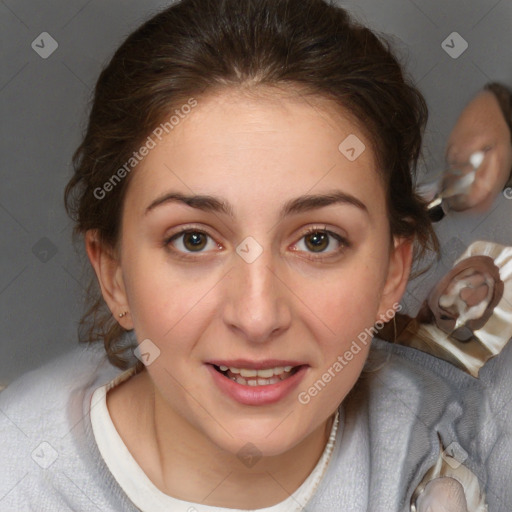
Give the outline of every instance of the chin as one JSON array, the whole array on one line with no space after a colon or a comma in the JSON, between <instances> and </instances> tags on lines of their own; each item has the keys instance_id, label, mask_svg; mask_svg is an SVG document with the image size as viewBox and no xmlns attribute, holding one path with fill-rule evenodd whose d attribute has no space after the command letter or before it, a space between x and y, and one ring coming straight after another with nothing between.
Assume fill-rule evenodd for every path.
<instances>
[{"instance_id":1,"label":"chin","mask_svg":"<svg viewBox=\"0 0 512 512\"><path fill-rule=\"evenodd\" d=\"M221 449L240 458L245 456L266 457L278 456L288 451L298 444L307 437L308 432L298 431L298 425L292 425L281 419L271 421L267 420L261 421L251 420L249 427L247 420L241 421L237 424L230 423L229 434L222 430L218 431L210 437L211 441Z\"/></svg>"}]
</instances>

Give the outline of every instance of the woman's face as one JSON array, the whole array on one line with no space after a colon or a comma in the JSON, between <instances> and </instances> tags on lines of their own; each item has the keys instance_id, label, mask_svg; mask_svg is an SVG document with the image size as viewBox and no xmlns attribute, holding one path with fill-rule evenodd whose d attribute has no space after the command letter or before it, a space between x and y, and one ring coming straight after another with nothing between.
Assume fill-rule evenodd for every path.
<instances>
[{"instance_id":1,"label":"woman's face","mask_svg":"<svg viewBox=\"0 0 512 512\"><path fill-rule=\"evenodd\" d=\"M294 446L327 421L357 380L369 350L369 337L363 335L384 313L388 315L403 292L410 265L410 244L391 244L384 190L369 141L342 110L324 101L275 94L254 98L233 90L197 99L198 105L145 156L135 171L125 197L119 263L114 272L117 287L108 303L113 312L127 309L131 314L121 320L125 328L134 328L139 343L145 340L149 375L156 391L156 401L170 418L177 415L201 435L234 454L249 441L265 455L276 455Z\"/></svg>"}]
</instances>

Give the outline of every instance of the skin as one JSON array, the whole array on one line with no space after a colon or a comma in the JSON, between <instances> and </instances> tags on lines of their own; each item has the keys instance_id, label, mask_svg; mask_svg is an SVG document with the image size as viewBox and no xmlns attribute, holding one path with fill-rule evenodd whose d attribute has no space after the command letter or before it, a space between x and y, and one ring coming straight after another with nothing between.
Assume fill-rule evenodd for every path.
<instances>
[{"instance_id":1,"label":"skin","mask_svg":"<svg viewBox=\"0 0 512 512\"><path fill-rule=\"evenodd\" d=\"M385 193L369 140L347 113L325 99L303 98L292 91L251 94L235 89L198 98L198 106L139 164L128 187L123 210L121 238L117 251L101 246L94 231L86 233L86 248L108 306L124 328L134 329L139 342L148 338L160 349L160 356L142 372L108 393L107 403L113 422L136 461L159 489L173 497L209 505L236 508L262 508L278 503L295 491L314 468L325 446L336 409L357 380L367 356L368 345L306 406L298 402L297 395L309 388L345 352L356 337L399 302L405 288L411 264L411 242L391 237L385 203ZM277 403L262 406L242 405L222 393L213 382L206 361L236 358L258 361L270 358L291 359L310 365L299 387ZM169 191L219 196L232 205L233 219L224 213L203 211L177 202L168 202L144 213L149 204ZM278 218L285 202L303 195L321 194L338 189L364 203L366 211L349 203L338 203ZM165 246L164 240L190 224L211 236L199 255L182 236ZM310 227L330 230L348 239L350 246L341 245L333 237L319 255L304 232ZM355 134L367 149L352 163L337 148L349 134ZM248 263L236 253L236 247L250 235L264 250L254 262ZM255 445L263 457L250 469L235 455L247 443ZM179 258L188 251L192 259ZM118 319L123 310L130 314Z\"/></svg>"},{"instance_id":2,"label":"skin","mask_svg":"<svg viewBox=\"0 0 512 512\"><path fill-rule=\"evenodd\" d=\"M467 163L471 154L475 152L485 150L485 158L478 170L474 181L467 193L454 196L447 200L449 207L454 210L459 211L465 210L478 213L489 210L495 199L503 189L510 175L512 168L512 153L511 134L498 102L494 94L488 91L482 91L464 108L451 133L447 144L446 157L449 166L456 168L462 168L469 172L471 168Z\"/></svg>"}]
</instances>

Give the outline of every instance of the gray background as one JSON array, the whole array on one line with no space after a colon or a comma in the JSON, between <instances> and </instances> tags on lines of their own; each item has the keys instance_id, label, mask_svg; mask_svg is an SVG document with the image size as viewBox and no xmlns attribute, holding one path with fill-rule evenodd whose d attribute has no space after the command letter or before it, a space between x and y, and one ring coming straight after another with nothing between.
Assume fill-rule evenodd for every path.
<instances>
[{"instance_id":1,"label":"gray background","mask_svg":"<svg viewBox=\"0 0 512 512\"><path fill-rule=\"evenodd\" d=\"M71 240L72 225L63 208L63 189L71 174L70 159L84 128L91 90L102 67L122 40L146 18L169 3L155 0L136 1L58 0L39 2L32 0L0 0L0 27L1 47L0 86L1 131L0 144L0 326L1 330L0 385L75 346L87 278L81 246L74 247ZM430 118L425 140L424 173L434 173L442 167L444 143L463 106L488 81L500 81L512 87L512 0L506 0L414 0L361 0L341 3L372 28L391 34L407 68L426 97L430 110ZM441 275L472 240L485 239L509 245L512 241L512 202L500 196L487 214L473 217L453 215L443 220L438 229L443 243L443 259L431 272L411 283L404 300L410 310L417 308L435 275ZM45 60L30 46L42 32L48 32L58 43L58 49ZM441 45L451 32L458 32L468 43L468 49L457 58L451 58Z\"/></svg>"}]
</instances>

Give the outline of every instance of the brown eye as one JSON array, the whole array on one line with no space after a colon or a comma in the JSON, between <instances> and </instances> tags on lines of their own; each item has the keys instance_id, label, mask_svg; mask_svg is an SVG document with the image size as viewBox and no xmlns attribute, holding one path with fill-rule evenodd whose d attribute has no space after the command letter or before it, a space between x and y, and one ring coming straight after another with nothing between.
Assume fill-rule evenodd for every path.
<instances>
[{"instance_id":1,"label":"brown eye","mask_svg":"<svg viewBox=\"0 0 512 512\"><path fill-rule=\"evenodd\" d=\"M305 237L306 245L311 251L316 252L321 252L328 248L329 244L329 235L324 232L316 232L311 234L310 234Z\"/></svg>"},{"instance_id":2,"label":"brown eye","mask_svg":"<svg viewBox=\"0 0 512 512\"><path fill-rule=\"evenodd\" d=\"M313 228L307 231L295 245L295 250L303 252L310 255L315 254L320 255L315 259L319 259L324 254L328 256L335 256L340 254L345 249L350 247L350 244L347 239L327 229Z\"/></svg>"},{"instance_id":3,"label":"brown eye","mask_svg":"<svg viewBox=\"0 0 512 512\"><path fill-rule=\"evenodd\" d=\"M207 242L205 234L197 232L190 232L183 235L183 244L185 248L191 251L200 251L205 247Z\"/></svg>"},{"instance_id":4,"label":"brown eye","mask_svg":"<svg viewBox=\"0 0 512 512\"><path fill-rule=\"evenodd\" d=\"M206 233L201 231L188 229L180 231L164 241L164 245L168 246L172 246L172 249L180 253L193 253L206 252L205 249L219 248L218 244Z\"/></svg>"}]
</instances>

